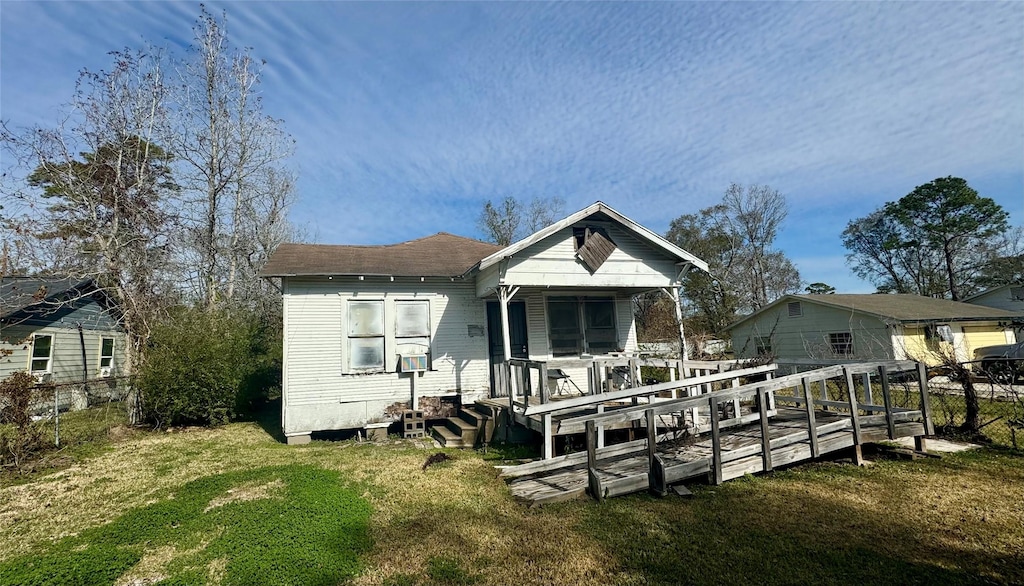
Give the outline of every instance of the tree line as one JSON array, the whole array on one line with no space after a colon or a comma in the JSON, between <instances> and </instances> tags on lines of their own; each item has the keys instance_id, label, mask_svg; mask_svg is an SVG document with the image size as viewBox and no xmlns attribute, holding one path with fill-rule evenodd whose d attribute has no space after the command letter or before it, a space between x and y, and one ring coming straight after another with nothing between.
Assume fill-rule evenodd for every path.
<instances>
[{"instance_id":1,"label":"tree line","mask_svg":"<svg viewBox=\"0 0 1024 586\"><path fill-rule=\"evenodd\" d=\"M901 199L889 202L864 217L850 220L841 236L851 271L875 286L878 293L905 293L959 300L993 286L1024 282L1024 255L1021 229L1009 226L1009 214L993 199L981 196L962 178L944 177L919 186ZM732 184L726 189L719 203L673 219L665 235L666 239L709 263L709 273L691 271L683 280L684 328L697 339L724 336L726 328L741 316L755 311L789 293L832 294L837 290L825 282L806 283L791 260L774 245L790 209L783 194L769 186ZM504 246L547 225L562 215L564 202L561 198L523 200L507 197L495 203L485 202L477 224L489 240ZM648 339L671 338L679 334L674 310L662 295L655 293L638 296L634 308L641 337Z\"/></svg>"},{"instance_id":2,"label":"tree line","mask_svg":"<svg viewBox=\"0 0 1024 586\"><path fill-rule=\"evenodd\" d=\"M4 206L0 211L0 271L1 275L34 274L91 278L117 305L119 319L128 339L128 369L144 367L155 331L175 319L208 319L187 312L232 313L230 320L273 322L280 295L257 274L277 245L298 235L286 216L295 196L295 176L287 162L295 147L282 122L264 112L261 90L264 63L249 48L236 48L228 37L226 12L217 16L202 6L186 51L176 53L154 46L110 52L110 66L100 71L82 70L72 95L54 126L19 126L5 119L0 127L0 144L9 163L0 190Z\"/></svg>"}]
</instances>

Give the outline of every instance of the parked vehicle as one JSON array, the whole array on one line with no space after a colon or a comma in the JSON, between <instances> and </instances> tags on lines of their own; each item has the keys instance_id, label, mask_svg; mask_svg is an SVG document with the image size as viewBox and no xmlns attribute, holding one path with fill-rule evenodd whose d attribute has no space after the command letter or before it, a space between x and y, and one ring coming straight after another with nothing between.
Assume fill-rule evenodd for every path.
<instances>
[{"instance_id":1,"label":"parked vehicle","mask_svg":"<svg viewBox=\"0 0 1024 586\"><path fill-rule=\"evenodd\" d=\"M996 382L1014 382L1024 375L1024 341L1013 344L1009 344L989 346L979 348L974 351L974 361L980 364L980 370Z\"/></svg>"}]
</instances>

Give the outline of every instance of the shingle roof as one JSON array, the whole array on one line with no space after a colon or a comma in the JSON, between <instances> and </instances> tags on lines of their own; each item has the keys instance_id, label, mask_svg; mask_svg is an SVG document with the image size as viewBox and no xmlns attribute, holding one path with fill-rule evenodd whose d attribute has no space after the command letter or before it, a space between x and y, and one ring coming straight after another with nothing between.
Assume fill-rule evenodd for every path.
<instances>
[{"instance_id":1,"label":"shingle roof","mask_svg":"<svg viewBox=\"0 0 1024 586\"><path fill-rule=\"evenodd\" d=\"M37 304L41 307L48 303L55 303L67 292L73 290L83 291L91 286L91 279L60 277L20 277L14 276L0 278L0 318L7 317L28 307Z\"/></svg>"},{"instance_id":2,"label":"shingle roof","mask_svg":"<svg viewBox=\"0 0 1024 586\"><path fill-rule=\"evenodd\" d=\"M979 305L907 294L834 294L830 295L793 295L797 299L804 299L827 305L865 312L904 322L917 321L949 320L953 321L964 320L991 320L1010 319L1016 317L1013 313L1002 310Z\"/></svg>"},{"instance_id":3,"label":"shingle roof","mask_svg":"<svg viewBox=\"0 0 1024 586\"><path fill-rule=\"evenodd\" d=\"M502 249L501 246L442 232L431 236L391 245L360 246L350 245L283 244L278 247L262 270L260 275L267 277L314 275L374 275L432 277L453 277L462 275L482 259Z\"/></svg>"}]
</instances>

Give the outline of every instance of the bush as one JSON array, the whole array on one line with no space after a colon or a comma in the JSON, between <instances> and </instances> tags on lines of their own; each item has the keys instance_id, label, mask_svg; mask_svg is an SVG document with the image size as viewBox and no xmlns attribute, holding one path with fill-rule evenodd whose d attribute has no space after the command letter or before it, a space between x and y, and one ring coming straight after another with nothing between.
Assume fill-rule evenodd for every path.
<instances>
[{"instance_id":1,"label":"bush","mask_svg":"<svg viewBox=\"0 0 1024 586\"><path fill-rule=\"evenodd\" d=\"M0 467L19 467L43 448L41 425L32 421L30 411L31 407L38 402L39 390L32 375L24 371L16 371L0 382Z\"/></svg>"},{"instance_id":2,"label":"bush","mask_svg":"<svg viewBox=\"0 0 1024 586\"><path fill-rule=\"evenodd\" d=\"M271 388L280 380L279 350L275 348L275 330L250 313L236 311L183 308L176 311L152 332L145 362L140 370L137 383L142 399L144 417L158 426L186 424L218 425L252 412L261 406Z\"/></svg>"}]
</instances>

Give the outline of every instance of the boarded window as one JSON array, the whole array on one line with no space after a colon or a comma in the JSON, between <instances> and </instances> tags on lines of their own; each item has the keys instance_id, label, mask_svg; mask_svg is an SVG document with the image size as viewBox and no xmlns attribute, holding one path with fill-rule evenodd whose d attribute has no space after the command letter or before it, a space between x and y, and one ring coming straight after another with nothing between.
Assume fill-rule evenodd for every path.
<instances>
[{"instance_id":1,"label":"boarded window","mask_svg":"<svg viewBox=\"0 0 1024 586\"><path fill-rule=\"evenodd\" d=\"M553 356L579 355L583 353L600 354L608 353L616 350L618 346L617 326L615 316L614 299L608 298L573 297L550 297L548 301L548 314L549 336Z\"/></svg>"},{"instance_id":2,"label":"boarded window","mask_svg":"<svg viewBox=\"0 0 1024 586\"><path fill-rule=\"evenodd\" d=\"M830 349L833 355L842 356L851 356L853 353L853 344L852 333L847 332L828 333Z\"/></svg>"},{"instance_id":3,"label":"boarded window","mask_svg":"<svg viewBox=\"0 0 1024 586\"><path fill-rule=\"evenodd\" d=\"M797 317L802 316L802 307L800 302L789 302L787 308L788 306L788 317Z\"/></svg>"},{"instance_id":4,"label":"boarded window","mask_svg":"<svg viewBox=\"0 0 1024 586\"><path fill-rule=\"evenodd\" d=\"M573 232L577 258L584 264L591 273L596 272L615 250L616 246L604 228L588 226L583 228L574 228Z\"/></svg>"},{"instance_id":5,"label":"boarded window","mask_svg":"<svg viewBox=\"0 0 1024 586\"><path fill-rule=\"evenodd\" d=\"M349 365L350 369L363 371L384 369L384 304L383 300L361 301L348 301L348 323L347 328Z\"/></svg>"},{"instance_id":6,"label":"boarded window","mask_svg":"<svg viewBox=\"0 0 1024 586\"><path fill-rule=\"evenodd\" d=\"M412 355L427 355L429 364L430 350L430 320L429 301L425 300L395 301L395 353L398 357Z\"/></svg>"},{"instance_id":7,"label":"boarded window","mask_svg":"<svg viewBox=\"0 0 1024 586\"><path fill-rule=\"evenodd\" d=\"M37 334L33 336L31 365L30 370L34 373L40 373L51 372L53 343L53 336L46 334Z\"/></svg>"}]
</instances>

